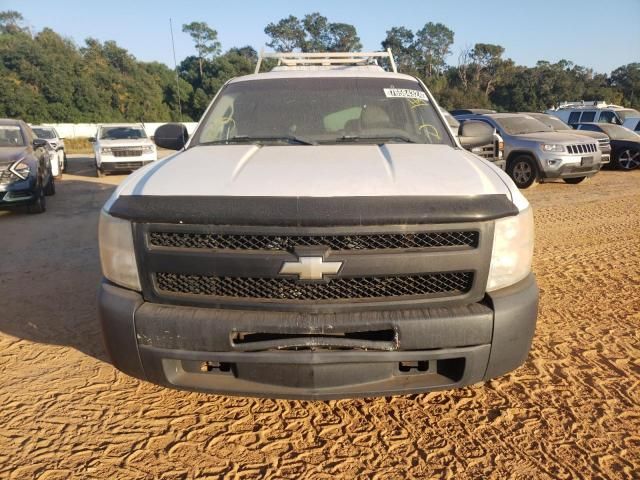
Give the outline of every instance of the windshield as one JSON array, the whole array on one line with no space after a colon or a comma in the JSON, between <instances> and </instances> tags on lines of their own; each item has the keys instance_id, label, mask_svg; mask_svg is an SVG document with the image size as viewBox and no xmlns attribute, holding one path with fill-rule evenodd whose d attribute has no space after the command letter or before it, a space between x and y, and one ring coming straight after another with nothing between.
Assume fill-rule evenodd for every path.
<instances>
[{"instance_id":1,"label":"windshield","mask_svg":"<svg viewBox=\"0 0 640 480\"><path fill-rule=\"evenodd\" d=\"M613 140L621 140L640 141L640 136L634 132L624 127L616 125L610 124L599 124L598 126Z\"/></svg>"},{"instance_id":2,"label":"windshield","mask_svg":"<svg viewBox=\"0 0 640 480\"><path fill-rule=\"evenodd\" d=\"M54 139L55 135L52 129L40 128L32 128L33 131L37 137L37 138L44 139Z\"/></svg>"},{"instance_id":3,"label":"windshield","mask_svg":"<svg viewBox=\"0 0 640 480\"><path fill-rule=\"evenodd\" d=\"M533 117L546 125L554 130L571 130L571 127L558 118L554 116L541 114L542 115L537 115L533 116Z\"/></svg>"},{"instance_id":4,"label":"windshield","mask_svg":"<svg viewBox=\"0 0 640 480\"><path fill-rule=\"evenodd\" d=\"M145 131L142 128L136 127L115 126L117 127L102 127L101 129L99 138L107 140L140 139L147 138Z\"/></svg>"},{"instance_id":5,"label":"windshield","mask_svg":"<svg viewBox=\"0 0 640 480\"><path fill-rule=\"evenodd\" d=\"M349 142L378 143L392 142L452 145L452 140L419 82L394 78L317 78L291 78L243 81L230 84L221 93L203 120L191 144L263 143L294 144L332 144Z\"/></svg>"},{"instance_id":6,"label":"windshield","mask_svg":"<svg viewBox=\"0 0 640 480\"><path fill-rule=\"evenodd\" d=\"M627 118L640 117L640 113L638 110L632 109L625 109L621 110L617 110L616 113L619 116L623 123Z\"/></svg>"},{"instance_id":7,"label":"windshield","mask_svg":"<svg viewBox=\"0 0 640 480\"><path fill-rule=\"evenodd\" d=\"M494 118L494 119L504 131L511 135L517 135L544 132L550 132L554 130L550 127L530 116L521 115L523 116L514 116Z\"/></svg>"},{"instance_id":8,"label":"windshield","mask_svg":"<svg viewBox=\"0 0 640 480\"><path fill-rule=\"evenodd\" d=\"M23 139L22 133L19 126L9 125L0 125L0 147L4 147L25 146L24 137Z\"/></svg>"}]
</instances>

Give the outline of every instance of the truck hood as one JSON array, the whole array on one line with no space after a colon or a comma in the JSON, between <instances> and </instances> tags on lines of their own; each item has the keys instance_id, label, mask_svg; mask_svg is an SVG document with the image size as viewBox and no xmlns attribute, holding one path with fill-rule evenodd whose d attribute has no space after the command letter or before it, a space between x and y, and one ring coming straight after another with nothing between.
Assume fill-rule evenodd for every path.
<instances>
[{"instance_id":1,"label":"truck hood","mask_svg":"<svg viewBox=\"0 0 640 480\"><path fill-rule=\"evenodd\" d=\"M516 138L529 140L537 142L556 143L562 144L583 143L592 143L583 136L567 132L538 132L534 133L517 135Z\"/></svg>"},{"instance_id":2,"label":"truck hood","mask_svg":"<svg viewBox=\"0 0 640 480\"><path fill-rule=\"evenodd\" d=\"M28 154L29 147L0 147L0 166L4 167L13 163Z\"/></svg>"},{"instance_id":3,"label":"truck hood","mask_svg":"<svg viewBox=\"0 0 640 480\"><path fill-rule=\"evenodd\" d=\"M202 196L272 196L325 197L342 196L463 195L505 194L511 199L512 195L504 179L489 165L469 152L443 145L389 144L385 145L275 146L237 145L197 146L148 166L131 175L115 195Z\"/></svg>"}]
</instances>

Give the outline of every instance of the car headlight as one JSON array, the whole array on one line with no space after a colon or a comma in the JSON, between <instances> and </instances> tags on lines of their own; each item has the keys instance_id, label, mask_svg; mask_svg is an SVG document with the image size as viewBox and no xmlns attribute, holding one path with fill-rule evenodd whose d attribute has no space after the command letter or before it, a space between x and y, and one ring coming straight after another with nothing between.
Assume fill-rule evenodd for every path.
<instances>
[{"instance_id":1,"label":"car headlight","mask_svg":"<svg viewBox=\"0 0 640 480\"><path fill-rule=\"evenodd\" d=\"M153 153L155 150L155 146L153 145L142 146L142 152L145 153Z\"/></svg>"},{"instance_id":2,"label":"car headlight","mask_svg":"<svg viewBox=\"0 0 640 480\"><path fill-rule=\"evenodd\" d=\"M100 151L101 151L102 154L110 154L112 153L112 149L109 147L101 147Z\"/></svg>"},{"instance_id":3,"label":"car headlight","mask_svg":"<svg viewBox=\"0 0 640 480\"><path fill-rule=\"evenodd\" d=\"M541 147L543 151L554 152L563 152L566 150L565 149L564 145L556 144L542 144Z\"/></svg>"},{"instance_id":4,"label":"car headlight","mask_svg":"<svg viewBox=\"0 0 640 480\"><path fill-rule=\"evenodd\" d=\"M103 275L113 283L140 292L141 288L134 249L132 225L129 221L114 217L102 210L100 214L99 225L99 243L100 257Z\"/></svg>"},{"instance_id":5,"label":"car headlight","mask_svg":"<svg viewBox=\"0 0 640 480\"><path fill-rule=\"evenodd\" d=\"M494 291L515 284L528 276L531 270L534 240L534 224L532 210L529 206L517 215L500 219L495 222L493 247L488 281L487 286L487 291Z\"/></svg>"},{"instance_id":6,"label":"car headlight","mask_svg":"<svg viewBox=\"0 0 640 480\"><path fill-rule=\"evenodd\" d=\"M26 180L30 174L31 170L28 164L24 163L22 160L18 160L18 161L14 163L9 167L9 171L18 178L22 180Z\"/></svg>"}]
</instances>

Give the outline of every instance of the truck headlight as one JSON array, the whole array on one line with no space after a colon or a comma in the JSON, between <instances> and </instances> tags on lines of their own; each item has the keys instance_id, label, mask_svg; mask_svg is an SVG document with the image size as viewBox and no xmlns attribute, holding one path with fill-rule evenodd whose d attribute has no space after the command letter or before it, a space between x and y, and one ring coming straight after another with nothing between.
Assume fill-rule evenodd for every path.
<instances>
[{"instance_id":1,"label":"truck headlight","mask_svg":"<svg viewBox=\"0 0 640 480\"><path fill-rule=\"evenodd\" d=\"M543 151L554 152L563 152L565 151L565 147L563 145L557 144L542 144L541 147Z\"/></svg>"},{"instance_id":2,"label":"truck headlight","mask_svg":"<svg viewBox=\"0 0 640 480\"><path fill-rule=\"evenodd\" d=\"M30 174L31 170L28 164L24 163L21 159L12 164L9 168L10 172L21 180L26 180Z\"/></svg>"},{"instance_id":3,"label":"truck headlight","mask_svg":"<svg viewBox=\"0 0 640 480\"><path fill-rule=\"evenodd\" d=\"M103 275L113 283L137 291L141 291L141 287L138 272L134 248L132 226L131 222L111 216L102 210L100 214L99 225L99 243L100 257Z\"/></svg>"},{"instance_id":4,"label":"truck headlight","mask_svg":"<svg viewBox=\"0 0 640 480\"><path fill-rule=\"evenodd\" d=\"M148 145L142 147L142 152L145 153L152 153L156 150L154 145Z\"/></svg>"},{"instance_id":5,"label":"truck headlight","mask_svg":"<svg viewBox=\"0 0 640 480\"><path fill-rule=\"evenodd\" d=\"M493 247L488 281L487 286L487 291L494 291L515 284L528 276L531 270L534 240L534 225L532 209L529 205L525 210L521 211L518 215L500 219L495 222Z\"/></svg>"},{"instance_id":6,"label":"truck headlight","mask_svg":"<svg viewBox=\"0 0 640 480\"><path fill-rule=\"evenodd\" d=\"M112 153L112 149L109 147L101 147L100 151L101 151L102 154L110 154Z\"/></svg>"}]
</instances>

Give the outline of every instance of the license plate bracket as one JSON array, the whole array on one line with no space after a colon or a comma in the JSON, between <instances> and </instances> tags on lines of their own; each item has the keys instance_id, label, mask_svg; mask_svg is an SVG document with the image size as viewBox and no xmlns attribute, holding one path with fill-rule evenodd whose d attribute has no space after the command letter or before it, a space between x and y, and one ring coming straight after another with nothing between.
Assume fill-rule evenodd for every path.
<instances>
[{"instance_id":1,"label":"license plate bracket","mask_svg":"<svg viewBox=\"0 0 640 480\"><path fill-rule=\"evenodd\" d=\"M593 165L594 156L588 156L586 157L582 157L581 160L581 166L589 166Z\"/></svg>"}]
</instances>

